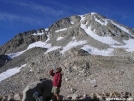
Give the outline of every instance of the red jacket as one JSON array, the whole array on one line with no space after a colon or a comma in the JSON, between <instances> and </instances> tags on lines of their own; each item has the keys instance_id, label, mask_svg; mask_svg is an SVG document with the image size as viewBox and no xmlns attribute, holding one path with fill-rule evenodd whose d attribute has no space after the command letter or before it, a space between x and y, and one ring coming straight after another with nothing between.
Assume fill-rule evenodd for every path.
<instances>
[{"instance_id":1,"label":"red jacket","mask_svg":"<svg viewBox=\"0 0 134 101\"><path fill-rule=\"evenodd\" d=\"M52 77L53 75L53 86L60 87L61 87L62 78L62 74L59 72L54 73L53 71L55 70L50 70L50 72L49 72Z\"/></svg>"}]
</instances>

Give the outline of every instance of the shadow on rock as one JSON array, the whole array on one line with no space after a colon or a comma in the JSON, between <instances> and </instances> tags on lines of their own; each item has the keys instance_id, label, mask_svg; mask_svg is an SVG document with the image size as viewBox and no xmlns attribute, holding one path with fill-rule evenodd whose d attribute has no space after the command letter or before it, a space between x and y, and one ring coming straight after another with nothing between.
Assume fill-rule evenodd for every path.
<instances>
[{"instance_id":1,"label":"shadow on rock","mask_svg":"<svg viewBox=\"0 0 134 101\"><path fill-rule=\"evenodd\" d=\"M34 97L33 99L33 95L36 91L37 92L41 95L39 96L43 96L45 100L46 99L48 101L51 99L51 93L52 85L52 81L51 80L44 78L46 79L42 79L39 81L37 81L28 85L23 91L23 96L22 101L35 101Z\"/></svg>"}]
</instances>

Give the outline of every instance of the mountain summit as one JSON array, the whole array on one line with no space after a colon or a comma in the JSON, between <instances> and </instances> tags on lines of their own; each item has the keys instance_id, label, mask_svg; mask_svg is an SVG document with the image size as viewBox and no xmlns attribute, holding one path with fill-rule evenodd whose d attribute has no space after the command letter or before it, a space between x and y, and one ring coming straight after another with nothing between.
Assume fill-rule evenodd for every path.
<instances>
[{"instance_id":1,"label":"mountain summit","mask_svg":"<svg viewBox=\"0 0 134 101\"><path fill-rule=\"evenodd\" d=\"M51 48L56 46L55 50L60 47L60 48L64 48L61 50L61 54L63 52L66 47L64 46L68 46L71 41L73 45L70 48L81 46L81 50L82 49L87 51L89 48L89 54L92 54L97 55L93 50L95 50L102 53L102 54L98 54L98 55L114 55L113 51L118 48L121 49L123 49L128 52L134 51L132 44L131 44L133 40L134 36L134 32L132 29L120 24L101 15L96 13L88 13L90 14L81 15L77 15L61 19L53 24L48 28L46 29L42 28L36 31L37 30L33 30L26 32L20 33L11 40L4 45L0 47L0 54L5 54L17 52L22 51L26 49L31 45L29 44L39 43L37 42L41 41L47 44L51 44L51 47L45 47L45 44L43 48L47 48L49 50ZM40 47L40 45L36 46L35 44L35 47ZM82 44L76 44L80 42ZM106 50L108 52L106 53L105 52ZM103 51L104 53L106 54L103 54Z\"/></svg>"},{"instance_id":2,"label":"mountain summit","mask_svg":"<svg viewBox=\"0 0 134 101\"><path fill-rule=\"evenodd\" d=\"M129 91L133 92L132 86L131 84L128 88L128 84L132 82L131 80L134 76L133 75L133 67L134 45L134 30L107 18L99 14L95 13L91 13L83 15L76 15L69 17L64 18L58 21L53 24L48 28L41 28L37 30L33 30L21 33L17 35L11 40L6 43L0 47L0 84L2 88L0 90L0 94L7 94L13 91L20 92L24 89L26 85L42 77L49 77L47 73L49 69L55 65L63 67L65 77L63 81L63 86L72 85L72 88L77 88L77 92L84 92L84 89L87 93L91 92L112 91L125 91L129 90ZM81 86L86 87L82 89L79 84L82 80ZM64 94L70 91L63 91ZM71 80L66 81L67 77ZM98 87L94 89L95 85ZM14 73L8 73L12 71ZM74 82L77 85L73 85ZM112 85L115 84L115 86Z\"/></svg>"}]
</instances>

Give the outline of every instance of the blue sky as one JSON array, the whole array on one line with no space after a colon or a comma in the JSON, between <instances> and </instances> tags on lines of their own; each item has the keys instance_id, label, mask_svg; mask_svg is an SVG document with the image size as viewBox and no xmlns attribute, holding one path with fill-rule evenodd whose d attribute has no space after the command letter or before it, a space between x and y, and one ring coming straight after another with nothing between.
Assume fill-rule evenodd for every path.
<instances>
[{"instance_id":1,"label":"blue sky","mask_svg":"<svg viewBox=\"0 0 134 101\"><path fill-rule=\"evenodd\" d=\"M16 35L19 33L31 30L36 30L40 28L47 28L56 21L59 20L64 17L68 17L74 15L80 15L92 12L95 12L103 15L110 19L114 20L131 28L134 28L134 4L134 0L0 0L0 46L10 40Z\"/></svg>"}]
</instances>

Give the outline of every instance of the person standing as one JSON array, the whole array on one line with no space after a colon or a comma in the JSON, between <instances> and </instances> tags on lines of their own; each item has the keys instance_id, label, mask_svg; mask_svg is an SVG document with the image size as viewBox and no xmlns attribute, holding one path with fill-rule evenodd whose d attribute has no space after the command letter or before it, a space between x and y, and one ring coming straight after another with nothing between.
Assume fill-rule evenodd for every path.
<instances>
[{"instance_id":1,"label":"person standing","mask_svg":"<svg viewBox=\"0 0 134 101\"><path fill-rule=\"evenodd\" d=\"M56 68L55 73L53 69L51 69L49 73L52 77L53 75L53 84L52 91L51 91L55 97L56 97L57 101L60 101L60 97L59 96L60 90L62 79L62 75L61 71L62 71L61 67L57 67L59 68Z\"/></svg>"}]
</instances>

